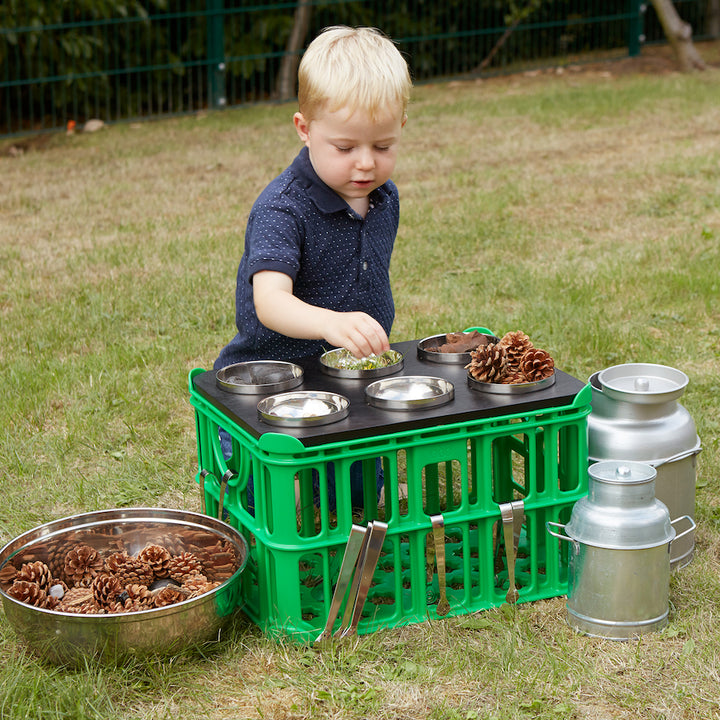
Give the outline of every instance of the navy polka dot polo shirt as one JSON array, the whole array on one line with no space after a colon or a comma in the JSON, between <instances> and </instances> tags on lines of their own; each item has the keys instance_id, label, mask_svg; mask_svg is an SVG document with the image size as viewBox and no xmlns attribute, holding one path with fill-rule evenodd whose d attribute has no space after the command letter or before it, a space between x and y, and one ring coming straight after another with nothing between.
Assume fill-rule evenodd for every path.
<instances>
[{"instance_id":1,"label":"navy polka dot polo shirt","mask_svg":"<svg viewBox=\"0 0 720 720\"><path fill-rule=\"evenodd\" d=\"M390 260L399 221L399 201L396 185L389 181L369 194L370 206L365 219L356 213L344 200L320 180L311 165L307 148L303 148L290 166L267 186L253 206L247 224L244 252L238 269L236 295L236 313L237 335L221 352L213 367L218 369L237 362L261 359L290 359L319 355L329 346L324 341L288 338L263 326L257 318L252 295L252 275L261 270L279 271L291 277L295 296L310 304L338 311L364 311L376 319L389 335L394 317L394 308L389 277Z\"/></svg>"}]
</instances>

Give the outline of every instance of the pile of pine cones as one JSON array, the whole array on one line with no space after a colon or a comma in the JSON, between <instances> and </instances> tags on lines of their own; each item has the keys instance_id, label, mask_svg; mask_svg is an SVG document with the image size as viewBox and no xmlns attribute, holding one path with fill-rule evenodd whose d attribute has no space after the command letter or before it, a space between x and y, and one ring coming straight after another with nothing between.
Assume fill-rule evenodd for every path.
<instances>
[{"instance_id":1,"label":"pile of pine cones","mask_svg":"<svg viewBox=\"0 0 720 720\"><path fill-rule=\"evenodd\" d=\"M506 333L498 342L481 346L471 352L471 361L466 367L471 377L480 382L490 383L517 384L539 381L554 374L554 360L545 350L535 348L530 338L523 332L515 331Z\"/></svg>"},{"instance_id":2,"label":"pile of pine cones","mask_svg":"<svg viewBox=\"0 0 720 720\"><path fill-rule=\"evenodd\" d=\"M49 565L40 560L23 563L19 570L8 564L3 568L2 584L8 595L22 602L41 608L63 612L85 614L127 613L166 606L201 595L217 587L222 579L229 577L237 566L234 548L224 542L209 562L202 562L196 554L185 550L174 555L164 545L148 544L135 557L124 550L104 555L88 544L76 544L62 555L62 561L56 557L49 560Z\"/></svg>"}]
</instances>

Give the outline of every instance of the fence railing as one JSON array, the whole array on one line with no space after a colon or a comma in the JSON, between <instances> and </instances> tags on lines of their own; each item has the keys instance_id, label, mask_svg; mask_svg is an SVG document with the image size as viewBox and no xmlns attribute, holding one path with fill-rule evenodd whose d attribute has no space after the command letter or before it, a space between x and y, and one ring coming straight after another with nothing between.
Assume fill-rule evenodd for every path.
<instances>
[{"instance_id":1,"label":"fence railing","mask_svg":"<svg viewBox=\"0 0 720 720\"><path fill-rule=\"evenodd\" d=\"M408 59L415 82L495 74L540 66L639 54L643 42L662 41L662 32L651 8L640 0L412 0L174 0L6 0L0 6L0 136L55 130L96 117L108 123L190 113L200 110L291 98L295 92L294 75L303 48L324 26L341 24L375 26L391 36ZM701 38L706 21L708 0L680 0L678 10Z\"/></svg>"}]
</instances>

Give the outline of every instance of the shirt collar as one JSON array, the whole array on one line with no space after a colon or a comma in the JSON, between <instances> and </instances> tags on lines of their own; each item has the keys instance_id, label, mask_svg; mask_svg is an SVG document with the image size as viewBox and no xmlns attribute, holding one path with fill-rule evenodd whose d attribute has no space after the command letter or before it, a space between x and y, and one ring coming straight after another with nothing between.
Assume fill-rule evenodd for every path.
<instances>
[{"instance_id":1,"label":"shirt collar","mask_svg":"<svg viewBox=\"0 0 720 720\"><path fill-rule=\"evenodd\" d=\"M307 190L308 194L320 211L327 214L340 211L347 211L348 205L345 200L341 197L321 180L315 171L309 157L309 151L307 147L303 147L291 165L291 170L301 183ZM371 203L375 206L381 205L384 201L387 191L384 185L370 192Z\"/></svg>"}]
</instances>

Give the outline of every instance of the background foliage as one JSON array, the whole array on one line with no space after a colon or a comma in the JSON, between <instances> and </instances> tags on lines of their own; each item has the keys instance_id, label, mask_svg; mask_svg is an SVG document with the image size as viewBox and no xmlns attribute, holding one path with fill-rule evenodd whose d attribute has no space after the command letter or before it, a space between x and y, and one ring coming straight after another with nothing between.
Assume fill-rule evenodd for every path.
<instances>
[{"instance_id":1,"label":"background foliage","mask_svg":"<svg viewBox=\"0 0 720 720\"><path fill-rule=\"evenodd\" d=\"M302 50L287 48L296 9L295 0L179 0L170 4L167 0L8 0L0 5L0 134L64 127L69 119L81 123L92 117L110 121L196 111L215 104L235 105L275 98L278 73L286 56ZM651 42L663 38L652 10L637 0L523 0L470 2L462 0L311 0L309 25L305 44L325 26L339 24L377 26L396 40L408 59L416 81L469 74L494 73L527 65L589 58L600 53L626 54L637 51L641 33ZM678 4L684 18L702 35L708 8L707 0L682 0Z\"/></svg>"}]
</instances>

